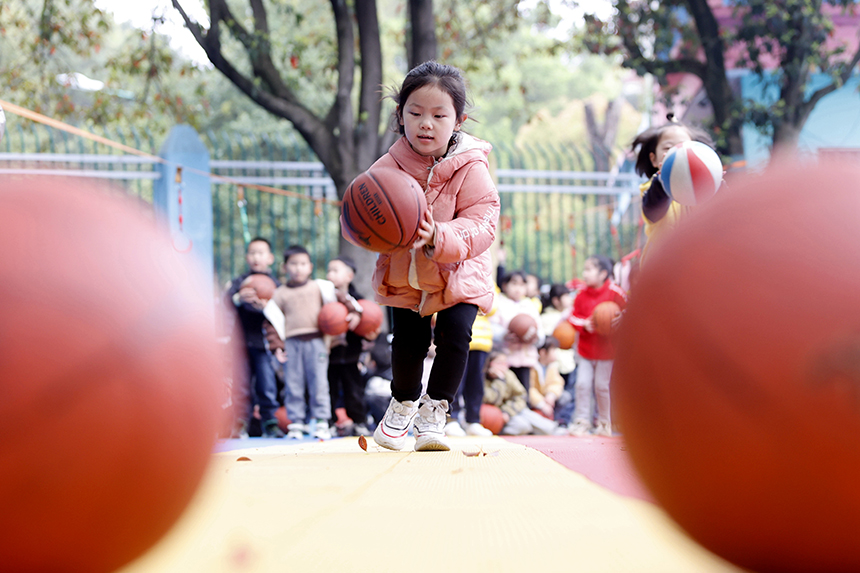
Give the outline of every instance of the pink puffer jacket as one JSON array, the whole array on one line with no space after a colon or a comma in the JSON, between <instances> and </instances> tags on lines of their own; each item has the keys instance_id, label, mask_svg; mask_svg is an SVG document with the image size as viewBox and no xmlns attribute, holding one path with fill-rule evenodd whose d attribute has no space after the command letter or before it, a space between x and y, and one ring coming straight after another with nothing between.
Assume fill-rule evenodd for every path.
<instances>
[{"instance_id":1,"label":"pink puffer jacket","mask_svg":"<svg viewBox=\"0 0 860 573\"><path fill-rule=\"evenodd\" d=\"M433 216L437 224L434 248L400 249L391 253L379 255L372 281L378 303L390 306L414 309L424 317L462 302L476 304L484 313L491 311L494 293L489 247L494 241L500 207L499 197L489 173L487 156L492 148L490 144L461 132L457 146L440 160L420 155L413 150L405 137L401 137L373 166L398 168L410 174L424 188L427 204L433 206Z\"/></svg>"}]
</instances>

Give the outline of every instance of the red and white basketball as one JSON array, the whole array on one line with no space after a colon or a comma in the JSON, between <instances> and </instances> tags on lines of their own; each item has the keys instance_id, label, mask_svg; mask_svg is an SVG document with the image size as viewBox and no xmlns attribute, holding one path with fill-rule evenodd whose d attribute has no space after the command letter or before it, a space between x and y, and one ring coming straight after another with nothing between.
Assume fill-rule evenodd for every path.
<instances>
[{"instance_id":1,"label":"red and white basketball","mask_svg":"<svg viewBox=\"0 0 860 573\"><path fill-rule=\"evenodd\" d=\"M723 168L722 163L717 152L703 142L689 141L672 148L665 156L659 175L660 180L667 194L675 201L686 206L696 206L710 199L718 190L722 182Z\"/></svg>"},{"instance_id":2,"label":"red and white basketball","mask_svg":"<svg viewBox=\"0 0 860 573\"><path fill-rule=\"evenodd\" d=\"M349 185L343 197L341 214L342 232L345 238L354 244L376 252L387 253L399 248L409 248L417 238L417 232L427 206L424 193L417 181L407 173L398 169L377 167L361 174Z\"/></svg>"}]
</instances>

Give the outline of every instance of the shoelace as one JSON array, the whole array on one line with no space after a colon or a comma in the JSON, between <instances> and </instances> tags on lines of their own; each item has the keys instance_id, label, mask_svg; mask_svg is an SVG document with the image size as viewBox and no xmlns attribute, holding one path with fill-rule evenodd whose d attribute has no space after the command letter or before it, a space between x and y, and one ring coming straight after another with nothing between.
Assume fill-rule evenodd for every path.
<instances>
[{"instance_id":1,"label":"shoelace","mask_svg":"<svg viewBox=\"0 0 860 573\"><path fill-rule=\"evenodd\" d=\"M409 421L413 408L410 408L407 404L396 402L392 405L389 425L393 427L401 427Z\"/></svg>"},{"instance_id":2,"label":"shoelace","mask_svg":"<svg viewBox=\"0 0 860 573\"><path fill-rule=\"evenodd\" d=\"M446 412L442 406L440 401L432 400L426 400L421 406L418 413L422 420L429 423L444 424L447 419Z\"/></svg>"}]
</instances>

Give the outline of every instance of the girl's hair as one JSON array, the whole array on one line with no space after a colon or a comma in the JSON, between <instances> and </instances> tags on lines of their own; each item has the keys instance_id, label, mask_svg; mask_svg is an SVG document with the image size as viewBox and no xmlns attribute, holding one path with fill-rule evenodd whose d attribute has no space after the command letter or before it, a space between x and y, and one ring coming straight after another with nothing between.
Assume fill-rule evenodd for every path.
<instances>
[{"instance_id":1,"label":"girl's hair","mask_svg":"<svg viewBox=\"0 0 860 573\"><path fill-rule=\"evenodd\" d=\"M509 283L511 279L515 277L519 277L523 282L526 282L526 274L522 271L517 270L509 272L502 277L500 285L499 285L502 290L505 285Z\"/></svg>"},{"instance_id":2,"label":"girl's hair","mask_svg":"<svg viewBox=\"0 0 860 573\"><path fill-rule=\"evenodd\" d=\"M441 64L432 60L418 65L407 74L399 90L389 97L398 105L392 116L392 130L404 134L404 128L400 123L402 116L402 107L414 91L428 85L434 86L450 95L454 106L457 122L463 117L467 105L466 82L461 70L453 66Z\"/></svg>"},{"instance_id":3,"label":"girl's hair","mask_svg":"<svg viewBox=\"0 0 860 573\"><path fill-rule=\"evenodd\" d=\"M651 153L655 153L660 138L667 129L677 127L685 129L689 134L692 140L714 147L714 143L711 137L702 129L684 124L676 120L673 113L668 113L667 117L668 123L658 127L649 128L636 136L631 145L631 150L636 153L639 148L635 165L635 170L638 175L650 178L659 170L653 164L650 157Z\"/></svg>"},{"instance_id":4,"label":"girl's hair","mask_svg":"<svg viewBox=\"0 0 860 573\"><path fill-rule=\"evenodd\" d=\"M612 260L605 256L601 255L593 255L588 257L588 260L592 260L596 265L600 271L607 271L607 278L613 278L613 270L614 264Z\"/></svg>"},{"instance_id":5,"label":"girl's hair","mask_svg":"<svg viewBox=\"0 0 860 573\"><path fill-rule=\"evenodd\" d=\"M570 294L570 290L566 285L559 283L554 283L549 288L546 294L542 299L543 312L553 307L552 300L558 298L566 294Z\"/></svg>"},{"instance_id":6,"label":"girl's hair","mask_svg":"<svg viewBox=\"0 0 860 573\"><path fill-rule=\"evenodd\" d=\"M484 378L489 370L491 363L496 359L501 356L505 355L503 351L494 350L489 353L485 361L483 369Z\"/></svg>"}]
</instances>

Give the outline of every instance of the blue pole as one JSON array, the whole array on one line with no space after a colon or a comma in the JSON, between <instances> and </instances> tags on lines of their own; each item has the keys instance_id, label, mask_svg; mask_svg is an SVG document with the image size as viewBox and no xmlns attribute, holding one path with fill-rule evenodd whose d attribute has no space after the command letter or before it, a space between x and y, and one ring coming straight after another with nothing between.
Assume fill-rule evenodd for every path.
<instances>
[{"instance_id":1,"label":"blue pole","mask_svg":"<svg viewBox=\"0 0 860 573\"><path fill-rule=\"evenodd\" d=\"M177 125L171 130L158 155L168 162L158 166L161 176L154 184L153 203L156 211L169 230L176 250L191 259L204 274L209 290L201 295L214 296L213 225L213 210L210 178L200 173L210 173L209 152L194 129L186 125Z\"/></svg>"}]
</instances>

